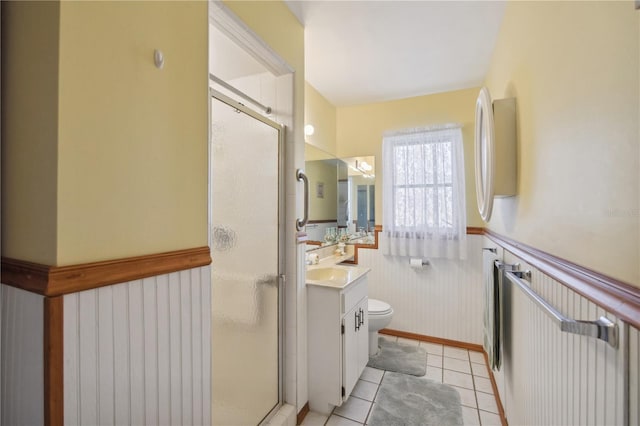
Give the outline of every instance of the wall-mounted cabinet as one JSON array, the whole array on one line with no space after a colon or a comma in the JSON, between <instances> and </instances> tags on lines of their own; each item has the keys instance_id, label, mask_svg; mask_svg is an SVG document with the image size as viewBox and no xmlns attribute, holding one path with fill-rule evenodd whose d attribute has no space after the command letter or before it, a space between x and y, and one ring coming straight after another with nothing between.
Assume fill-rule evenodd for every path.
<instances>
[{"instance_id":1,"label":"wall-mounted cabinet","mask_svg":"<svg viewBox=\"0 0 640 426\"><path fill-rule=\"evenodd\" d=\"M494 196L499 198L513 196L517 194L516 163L516 102L515 98L507 98L492 101L494 120L495 152L495 171Z\"/></svg>"},{"instance_id":2,"label":"wall-mounted cabinet","mask_svg":"<svg viewBox=\"0 0 640 426\"><path fill-rule=\"evenodd\" d=\"M327 414L347 400L368 361L368 288L366 274L344 288L316 285L307 285L308 309L308 339L309 363L308 367L309 387L309 404L311 411Z\"/></svg>"}]
</instances>

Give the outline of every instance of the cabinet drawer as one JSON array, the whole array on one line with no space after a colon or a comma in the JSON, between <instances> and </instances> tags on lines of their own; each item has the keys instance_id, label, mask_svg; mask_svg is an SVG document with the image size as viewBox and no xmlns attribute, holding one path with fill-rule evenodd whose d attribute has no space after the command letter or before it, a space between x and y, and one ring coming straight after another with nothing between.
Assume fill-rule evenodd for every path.
<instances>
[{"instance_id":1,"label":"cabinet drawer","mask_svg":"<svg viewBox=\"0 0 640 426\"><path fill-rule=\"evenodd\" d=\"M342 295L342 315L349 311L361 300L366 297L368 292L366 278L363 277L353 284Z\"/></svg>"}]
</instances>

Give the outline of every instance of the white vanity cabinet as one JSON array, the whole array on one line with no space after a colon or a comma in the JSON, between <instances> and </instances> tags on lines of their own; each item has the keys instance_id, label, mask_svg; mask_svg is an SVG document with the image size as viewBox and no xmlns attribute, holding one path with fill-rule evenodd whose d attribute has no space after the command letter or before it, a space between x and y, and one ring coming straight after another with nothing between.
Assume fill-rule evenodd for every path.
<instances>
[{"instance_id":1,"label":"white vanity cabinet","mask_svg":"<svg viewBox=\"0 0 640 426\"><path fill-rule=\"evenodd\" d=\"M339 286L307 283L308 311L308 352L309 404L311 411L329 414L334 406L340 406L349 396L358 380L368 361L368 292L366 270L361 276L343 287Z\"/></svg>"},{"instance_id":2,"label":"white vanity cabinet","mask_svg":"<svg viewBox=\"0 0 640 426\"><path fill-rule=\"evenodd\" d=\"M343 337L343 349L342 353L343 363L343 380L342 385L345 389L345 399L349 396L368 361L368 322L367 317L368 301L366 296L357 305L344 316L341 324L346 328Z\"/></svg>"}]
</instances>

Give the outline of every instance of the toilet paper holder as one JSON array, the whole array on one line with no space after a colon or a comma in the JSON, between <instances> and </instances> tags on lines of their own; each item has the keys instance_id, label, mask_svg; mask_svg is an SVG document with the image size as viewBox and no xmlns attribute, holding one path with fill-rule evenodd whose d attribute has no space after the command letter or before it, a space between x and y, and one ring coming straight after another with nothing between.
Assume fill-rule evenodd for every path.
<instances>
[{"instance_id":1,"label":"toilet paper holder","mask_svg":"<svg viewBox=\"0 0 640 426\"><path fill-rule=\"evenodd\" d=\"M428 259L420 258L410 258L409 263L411 268L420 268L431 265Z\"/></svg>"}]
</instances>

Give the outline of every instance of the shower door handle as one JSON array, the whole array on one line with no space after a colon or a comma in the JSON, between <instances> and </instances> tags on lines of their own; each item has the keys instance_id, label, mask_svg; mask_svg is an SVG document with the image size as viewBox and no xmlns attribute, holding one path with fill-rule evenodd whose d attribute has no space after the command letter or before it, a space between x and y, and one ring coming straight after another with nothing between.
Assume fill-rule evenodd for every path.
<instances>
[{"instance_id":1,"label":"shower door handle","mask_svg":"<svg viewBox=\"0 0 640 426\"><path fill-rule=\"evenodd\" d=\"M308 221L309 209L309 182L307 177L302 169L297 169L296 173L296 177L298 181L302 181L304 184L304 214L303 219L296 219L296 228L299 232L305 227Z\"/></svg>"}]
</instances>

